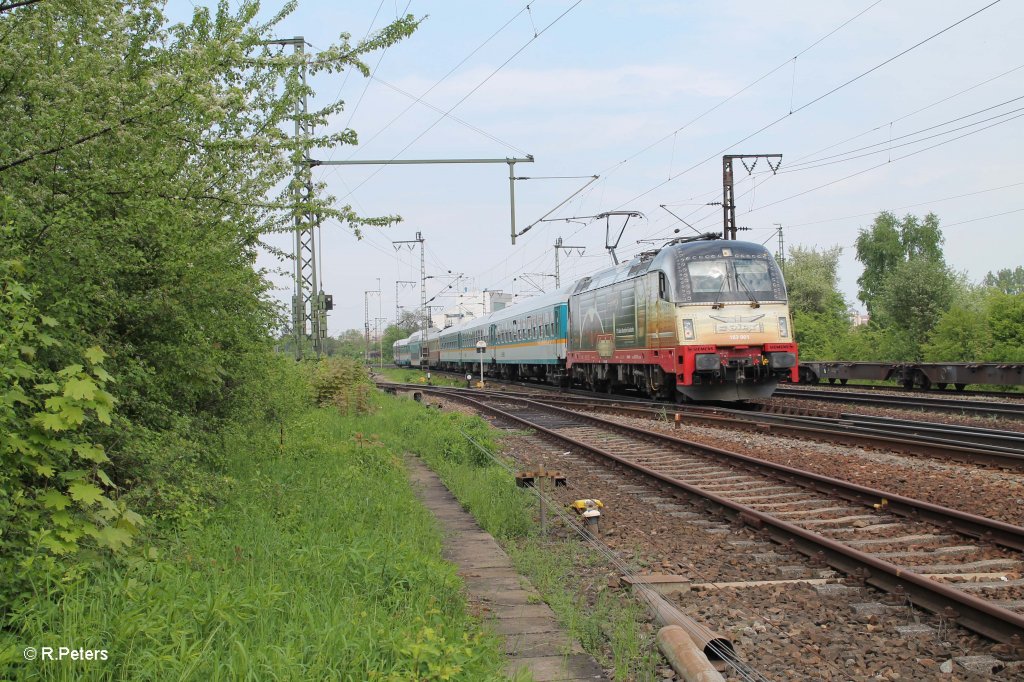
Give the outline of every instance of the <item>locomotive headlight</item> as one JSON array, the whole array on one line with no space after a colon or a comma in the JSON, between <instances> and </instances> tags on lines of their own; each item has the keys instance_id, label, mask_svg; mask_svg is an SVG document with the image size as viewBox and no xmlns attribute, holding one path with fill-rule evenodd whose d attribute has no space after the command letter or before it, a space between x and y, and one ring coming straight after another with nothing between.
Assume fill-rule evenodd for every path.
<instances>
[{"instance_id":1,"label":"locomotive headlight","mask_svg":"<svg viewBox=\"0 0 1024 682\"><path fill-rule=\"evenodd\" d=\"M689 340L694 340L695 336L693 320L691 319L683 319L683 331L684 339Z\"/></svg>"},{"instance_id":2,"label":"locomotive headlight","mask_svg":"<svg viewBox=\"0 0 1024 682\"><path fill-rule=\"evenodd\" d=\"M774 369L786 369L794 367L796 364L796 357L794 353L784 352L770 353L770 366Z\"/></svg>"},{"instance_id":3,"label":"locomotive headlight","mask_svg":"<svg viewBox=\"0 0 1024 682\"><path fill-rule=\"evenodd\" d=\"M781 337L786 338L789 336L788 323L787 318L783 317L779 317L778 319L780 335Z\"/></svg>"},{"instance_id":4,"label":"locomotive headlight","mask_svg":"<svg viewBox=\"0 0 1024 682\"><path fill-rule=\"evenodd\" d=\"M695 369L698 371L708 371L718 369L720 362L718 354L709 353L695 354Z\"/></svg>"}]
</instances>

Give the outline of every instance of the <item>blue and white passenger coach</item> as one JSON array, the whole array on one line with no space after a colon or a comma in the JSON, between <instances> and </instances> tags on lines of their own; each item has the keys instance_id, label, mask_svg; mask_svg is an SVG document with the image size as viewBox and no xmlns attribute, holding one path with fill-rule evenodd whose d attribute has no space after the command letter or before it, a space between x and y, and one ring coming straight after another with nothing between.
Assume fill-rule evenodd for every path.
<instances>
[{"instance_id":1,"label":"blue and white passenger coach","mask_svg":"<svg viewBox=\"0 0 1024 682\"><path fill-rule=\"evenodd\" d=\"M459 371L472 371L478 368L481 358L477 351L477 342L482 340L488 345L483 355L485 375L509 379L524 378L540 379L552 383L559 383L564 378L568 321L568 297L571 286L558 291L525 300L511 307L449 327L440 332L440 362L442 368Z\"/></svg>"}]
</instances>

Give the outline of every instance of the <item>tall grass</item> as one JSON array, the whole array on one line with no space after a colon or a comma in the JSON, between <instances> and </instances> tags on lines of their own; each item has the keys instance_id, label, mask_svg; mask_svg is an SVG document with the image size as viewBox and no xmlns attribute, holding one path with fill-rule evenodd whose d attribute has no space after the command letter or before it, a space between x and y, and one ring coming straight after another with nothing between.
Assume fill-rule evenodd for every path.
<instances>
[{"instance_id":1,"label":"tall grass","mask_svg":"<svg viewBox=\"0 0 1024 682\"><path fill-rule=\"evenodd\" d=\"M494 637L483 632L466 610L454 567L440 559L440 536L432 516L414 499L393 438L370 435L392 419L387 412L351 417L326 409L308 411L299 423L289 424L285 445L279 448L279 430L232 435L228 444L227 472L232 482L222 505L203 528L187 531L61 589L59 593L32 601L15 616L16 636L0 643L0 679L277 680L335 679L339 680L488 679L499 677L504 658ZM108 661L22 661L22 649L28 645L108 650Z\"/></svg>"}]
</instances>

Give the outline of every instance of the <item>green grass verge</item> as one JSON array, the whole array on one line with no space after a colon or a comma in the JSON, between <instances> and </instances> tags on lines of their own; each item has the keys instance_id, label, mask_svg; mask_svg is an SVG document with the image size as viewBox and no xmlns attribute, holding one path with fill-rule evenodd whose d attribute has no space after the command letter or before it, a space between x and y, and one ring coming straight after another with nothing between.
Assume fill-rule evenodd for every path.
<instances>
[{"instance_id":1,"label":"green grass verge","mask_svg":"<svg viewBox=\"0 0 1024 682\"><path fill-rule=\"evenodd\" d=\"M605 667L614 670L616 680L655 679L659 656L654 649L653 638L643 629L647 614L637 602L609 591L592 590L590 599L582 593L580 571L603 562L589 547L572 538L564 542L542 540L537 535L537 499L534 492L515 487L514 474L493 462L492 456L483 452L497 453L499 433L480 418L432 410L408 399L386 398L395 405L379 416L400 416L398 423L377 423L376 428L389 430L382 436L386 442L404 443L409 450L421 456L483 528L499 539L521 573L527 576L567 630Z\"/></svg>"},{"instance_id":2,"label":"green grass verge","mask_svg":"<svg viewBox=\"0 0 1024 682\"><path fill-rule=\"evenodd\" d=\"M426 372L418 369L386 368L371 368L375 374L384 376L390 380L402 383L417 384L426 384ZM466 383L464 378L460 380L450 375L431 371L430 384L434 386L457 387L465 387ZM478 375L474 374L473 384L478 380Z\"/></svg>"},{"instance_id":3,"label":"green grass verge","mask_svg":"<svg viewBox=\"0 0 1024 682\"><path fill-rule=\"evenodd\" d=\"M53 586L18 612L0 646L0 679L258 680L497 679L505 660L496 637L484 633L466 608L454 567L440 559L440 535L432 516L415 500L399 456L407 446L393 437L393 420L407 413L396 401L383 401L389 408L370 416L344 417L333 410L311 410L288 428L285 447L278 451L276 430L234 434L228 438L230 490L206 524L139 551L72 584ZM107 650L107 661L23 661L22 652L25 646ZM444 416L432 415L436 443L462 436L444 433ZM472 480L490 480L489 468Z\"/></svg>"}]
</instances>

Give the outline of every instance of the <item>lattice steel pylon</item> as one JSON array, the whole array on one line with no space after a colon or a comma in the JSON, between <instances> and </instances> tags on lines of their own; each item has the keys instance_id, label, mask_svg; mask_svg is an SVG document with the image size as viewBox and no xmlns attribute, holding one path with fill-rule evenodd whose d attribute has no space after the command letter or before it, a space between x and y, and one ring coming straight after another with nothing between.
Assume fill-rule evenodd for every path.
<instances>
[{"instance_id":1,"label":"lattice steel pylon","mask_svg":"<svg viewBox=\"0 0 1024 682\"><path fill-rule=\"evenodd\" d=\"M311 164L307 149L300 155L296 153L292 186L294 206L294 269L292 307L292 328L296 360L302 360L307 346L318 359L322 353L327 326L326 315L326 298L321 288L318 274L315 230L319 222L319 216L312 211L313 191ZM308 98L306 94L306 66L304 57L305 38L298 36L293 38L272 40L267 43L292 46L296 57L296 66L303 91L294 104L295 141L308 140L313 132L308 121Z\"/></svg>"}]
</instances>

